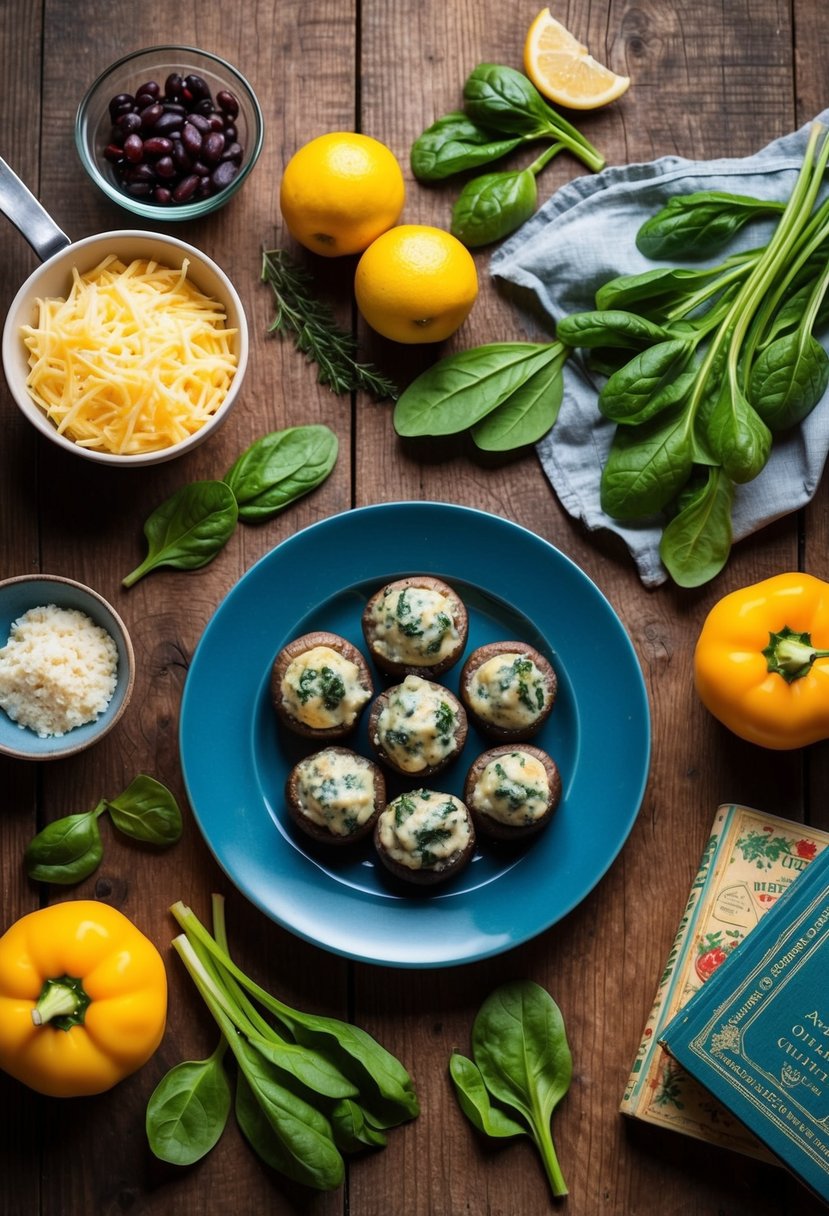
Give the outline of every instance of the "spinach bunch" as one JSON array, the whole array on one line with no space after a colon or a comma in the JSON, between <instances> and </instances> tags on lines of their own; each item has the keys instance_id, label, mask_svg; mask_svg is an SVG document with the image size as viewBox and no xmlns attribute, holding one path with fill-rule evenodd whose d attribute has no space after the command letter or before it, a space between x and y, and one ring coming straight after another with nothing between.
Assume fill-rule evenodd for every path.
<instances>
[{"instance_id":1,"label":"spinach bunch","mask_svg":"<svg viewBox=\"0 0 829 1216\"><path fill-rule=\"evenodd\" d=\"M122 580L124 587L131 587L145 575L161 566L193 571L208 564L221 550L233 534L238 522L259 523L269 519L297 499L320 485L332 471L338 455L337 436L324 424L291 427L271 433L255 441L234 463L222 480L207 480L190 483L179 489L150 514L143 527L149 550L144 561Z\"/></svg>"},{"instance_id":2,"label":"spinach bunch","mask_svg":"<svg viewBox=\"0 0 829 1216\"><path fill-rule=\"evenodd\" d=\"M588 140L548 104L525 75L507 66L486 63L478 65L467 79L463 90L464 110L451 112L436 121L420 135L411 148L410 159L413 173L420 181L432 182L495 162L528 142L547 141L549 145L526 169L491 173L468 180L453 208L450 231L468 246L476 247L497 241L512 232L533 214L538 204L536 176L557 153L567 148L594 172L602 168L606 161Z\"/></svg>"},{"instance_id":3,"label":"spinach bunch","mask_svg":"<svg viewBox=\"0 0 829 1216\"><path fill-rule=\"evenodd\" d=\"M455 1051L450 1058L450 1073L461 1109L476 1129L492 1139L511 1138L521 1134L530 1136L539 1151L554 1196L564 1196L568 1191L554 1147L550 1125L552 1113L571 1084L572 1060L561 1011L546 991L531 981L519 981L500 986L484 1001L474 1021L472 1031L472 1060Z\"/></svg>"},{"instance_id":4,"label":"spinach bunch","mask_svg":"<svg viewBox=\"0 0 829 1216\"><path fill-rule=\"evenodd\" d=\"M732 542L731 509L735 487L756 478L768 462L774 436L802 422L829 387L829 358L813 332L827 320L826 292L829 285L829 201L815 205L829 156L827 129L815 123L798 177L768 243L705 268L666 267L613 279L598 290L595 310L562 318L556 336L568 346L588 349L593 367L609 376L597 399L600 413L617 425L601 477L601 504L608 516L623 521L663 518L660 558L676 584L693 588L713 578L726 565ZM687 240L690 259L712 251L757 215L777 210L776 205L716 192L702 192L670 203L640 229L637 242L655 256L675 252Z\"/></svg>"},{"instance_id":5,"label":"spinach bunch","mask_svg":"<svg viewBox=\"0 0 829 1216\"><path fill-rule=\"evenodd\" d=\"M82 881L97 869L103 859L103 844L98 821L104 813L108 812L113 825L123 835L143 843L163 848L176 843L182 834L182 816L174 795L162 783L147 775L141 774L135 778L123 792L113 799L101 799L95 808L89 812L70 814L54 821L39 832L28 845L24 855L24 866L29 877L34 880L66 885Z\"/></svg>"},{"instance_id":6,"label":"spinach bunch","mask_svg":"<svg viewBox=\"0 0 829 1216\"><path fill-rule=\"evenodd\" d=\"M536 442L555 424L563 394L562 368L570 351L557 341L550 343L507 342L482 345L443 358L415 379L402 394L394 408L393 423L398 434L404 437L441 436L468 431L477 448L487 451L503 452Z\"/></svg>"},{"instance_id":7,"label":"spinach bunch","mask_svg":"<svg viewBox=\"0 0 829 1216\"><path fill-rule=\"evenodd\" d=\"M162 1160L185 1166L202 1158L221 1138L233 1105L238 1126L257 1155L270 1166L295 1181L320 1190L336 1189L344 1180L344 1153L385 1146L387 1130L417 1116L420 1107L409 1076L402 1064L361 1028L338 1020L291 1009L248 977L233 961L228 952L223 898L213 895L213 935L181 901L170 909L184 932L172 942L222 1032L217 1049L205 1060L181 1062L164 1076L149 1099L145 1128L152 1152ZM235 1101L224 1064L227 1048L235 1059Z\"/></svg>"}]
</instances>

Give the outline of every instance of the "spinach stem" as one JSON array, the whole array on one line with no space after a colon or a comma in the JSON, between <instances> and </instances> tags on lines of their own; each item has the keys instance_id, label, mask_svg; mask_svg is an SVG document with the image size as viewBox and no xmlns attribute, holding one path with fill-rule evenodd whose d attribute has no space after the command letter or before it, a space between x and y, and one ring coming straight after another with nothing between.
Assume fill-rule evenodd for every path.
<instances>
[{"instance_id":1,"label":"spinach stem","mask_svg":"<svg viewBox=\"0 0 829 1216\"><path fill-rule=\"evenodd\" d=\"M531 163L528 167L529 171L536 176L557 153L564 149L565 146L563 142L555 142L547 147L536 160Z\"/></svg>"},{"instance_id":2,"label":"spinach stem","mask_svg":"<svg viewBox=\"0 0 829 1216\"><path fill-rule=\"evenodd\" d=\"M560 1197L566 1196L569 1192L557 1156L548 1122L544 1118L536 1119L532 1135L541 1155L547 1177L554 1196Z\"/></svg>"},{"instance_id":3,"label":"spinach stem","mask_svg":"<svg viewBox=\"0 0 829 1216\"><path fill-rule=\"evenodd\" d=\"M547 126L550 134L575 155L590 169L595 172L600 171L606 164L605 158L601 154L589 140L571 124L559 114L546 106L550 116Z\"/></svg>"},{"instance_id":4,"label":"spinach stem","mask_svg":"<svg viewBox=\"0 0 829 1216\"><path fill-rule=\"evenodd\" d=\"M786 208L762 258L758 262L735 302L734 327L730 339L728 358L728 379L733 395L737 394L738 361L743 342L751 322L766 293L770 288L784 261L790 255L793 236L808 218L829 156L829 138L824 138L820 153L815 164L814 153L817 142L826 129L816 122L811 130L804 162Z\"/></svg>"}]
</instances>

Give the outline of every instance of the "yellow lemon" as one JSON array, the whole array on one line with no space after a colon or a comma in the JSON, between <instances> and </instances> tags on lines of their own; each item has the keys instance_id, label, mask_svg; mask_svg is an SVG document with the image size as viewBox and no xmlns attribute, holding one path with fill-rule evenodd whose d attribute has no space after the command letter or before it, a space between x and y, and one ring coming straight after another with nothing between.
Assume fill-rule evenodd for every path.
<instances>
[{"instance_id":1,"label":"yellow lemon","mask_svg":"<svg viewBox=\"0 0 829 1216\"><path fill-rule=\"evenodd\" d=\"M618 75L594 59L585 47L567 29L551 16L549 8L544 8L536 17L527 34L524 50L524 65L526 73L539 91L551 101L572 109L588 110L604 105L620 97L630 85L630 77Z\"/></svg>"},{"instance_id":2,"label":"yellow lemon","mask_svg":"<svg viewBox=\"0 0 829 1216\"><path fill-rule=\"evenodd\" d=\"M280 208L289 231L300 244L324 256L333 257L362 252L380 235L396 223L403 209L405 188L402 170L393 153L379 141L359 133L333 132L315 138L298 150L285 167L280 188Z\"/></svg>"},{"instance_id":3,"label":"yellow lemon","mask_svg":"<svg viewBox=\"0 0 829 1216\"><path fill-rule=\"evenodd\" d=\"M465 246L447 231L433 227L417 225L401 225L386 232L371 244L359 261L355 277L355 292L358 308L369 325L385 337L406 344L439 342L453 334L467 317L477 296L478 282L474 260Z\"/></svg>"}]
</instances>

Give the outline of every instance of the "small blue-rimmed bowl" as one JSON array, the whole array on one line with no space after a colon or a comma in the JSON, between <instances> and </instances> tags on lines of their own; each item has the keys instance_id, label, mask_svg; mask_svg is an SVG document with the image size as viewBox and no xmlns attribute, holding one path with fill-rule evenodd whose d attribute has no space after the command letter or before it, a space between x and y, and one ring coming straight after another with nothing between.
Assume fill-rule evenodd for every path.
<instances>
[{"instance_id":1,"label":"small blue-rimmed bowl","mask_svg":"<svg viewBox=\"0 0 829 1216\"><path fill-rule=\"evenodd\" d=\"M125 624L108 602L91 588L67 578L51 575L23 575L0 581L0 647L5 646L14 621L32 608L53 604L58 607L77 610L84 613L111 636L116 646L118 659L115 691L106 708L94 721L75 727L62 736L41 737L32 729L19 726L0 708L0 753L19 759L48 760L64 758L78 753L98 742L115 726L127 707L133 690L135 674L135 658L132 644Z\"/></svg>"},{"instance_id":2,"label":"small blue-rimmed bowl","mask_svg":"<svg viewBox=\"0 0 829 1216\"><path fill-rule=\"evenodd\" d=\"M75 144L82 163L91 178L110 199L134 214L153 221L178 221L193 220L223 207L240 188L255 165L263 146L264 122L261 107L251 85L240 72L219 56L193 47L164 45L136 51L121 58L95 80L80 103L75 122ZM182 203L158 203L151 198L131 195L120 181L113 164L106 156L105 149L113 143L113 121L110 111L110 101L120 95L134 96L147 82L155 82L164 93L166 80L173 74L198 76L207 85L214 100L223 90L232 93L239 106L234 121L242 156L233 180L214 193Z\"/></svg>"}]
</instances>

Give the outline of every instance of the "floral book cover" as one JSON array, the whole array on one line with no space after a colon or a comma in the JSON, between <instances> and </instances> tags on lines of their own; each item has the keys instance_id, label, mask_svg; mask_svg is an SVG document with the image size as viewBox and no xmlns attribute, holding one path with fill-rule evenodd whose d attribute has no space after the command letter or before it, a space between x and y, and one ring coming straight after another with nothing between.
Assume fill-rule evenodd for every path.
<instances>
[{"instance_id":1,"label":"floral book cover","mask_svg":"<svg viewBox=\"0 0 829 1216\"><path fill-rule=\"evenodd\" d=\"M664 1026L708 980L829 841L829 833L737 804L726 804L719 807L648 1017L620 1108L625 1115L768 1161L775 1158L733 1114L683 1068L658 1042Z\"/></svg>"},{"instance_id":2,"label":"floral book cover","mask_svg":"<svg viewBox=\"0 0 829 1216\"><path fill-rule=\"evenodd\" d=\"M747 939L724 962L661 1032L660 1043L795 1174L823 1199L829 1201L829 850L823 850L766 914Z\"/></svg>"}]
</instances>

